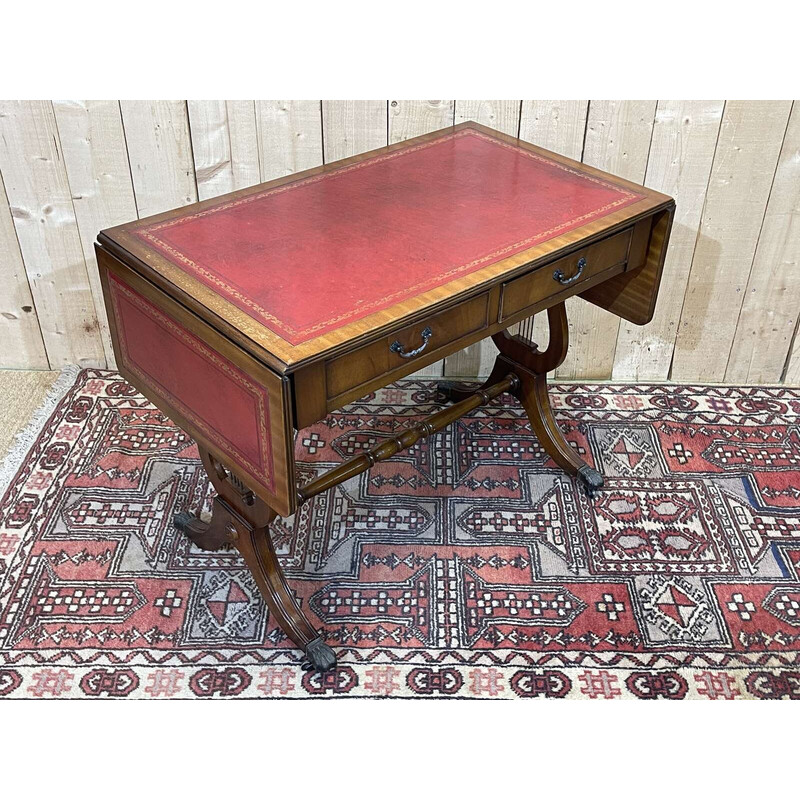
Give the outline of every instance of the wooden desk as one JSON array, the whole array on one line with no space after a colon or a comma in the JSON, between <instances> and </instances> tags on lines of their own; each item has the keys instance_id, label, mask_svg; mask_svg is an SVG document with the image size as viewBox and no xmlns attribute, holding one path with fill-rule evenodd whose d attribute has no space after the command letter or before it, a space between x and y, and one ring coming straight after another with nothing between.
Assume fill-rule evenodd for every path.
<instances>
[{"instance_id":1,"label":"wooden desk","mask_svg":"<svg viewBox=\"0 0 800 800\"><path fill-rule=\"evenodd\" d=\"M97 252L117 362L122 375L197 441L205 468L218 494L210 524L182 512L174 521L200 547L213 550L232 542L244 557L277 621L318 670L333 668L336 658L288 587L267 530L275 516L292 514L304 501L365 470L506 391L516 396L525 408L534 432L554 460L592 490L602 485L602 477L582 461L565 440L554 419L547 396L546 375L564 360L569 342L564 300L575 294L639 325L652 319L674 208L673 199L470 122L459 126L101 232ZM500 351L490 378L476 393L443 383L443 400L454 401L432 417L302 486L295 485L294 432L318 421L330 411L491 335ZM546 309L551 339L543 352L524 336L509 336L507 328Z\"/></svg>"}]
</instances>

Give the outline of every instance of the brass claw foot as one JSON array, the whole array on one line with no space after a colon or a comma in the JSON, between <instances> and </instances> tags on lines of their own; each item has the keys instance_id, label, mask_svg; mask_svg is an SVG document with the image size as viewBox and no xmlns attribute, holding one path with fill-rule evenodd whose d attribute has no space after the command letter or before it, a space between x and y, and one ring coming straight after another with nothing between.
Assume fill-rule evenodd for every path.
<instances>
[{"instance_id":1,"label":"brass claw foot","mask_svg":"<svg viewBox=\"0 0 800 800\"><path fill-rule=\"evenodd\" d=\"M582 482L588 496L592 497L596 491L602 487L604 483L603 477L598 471L587 465L583 465L578 470L577 475Z\"/></svg>"},{"instance_id":2,"label":"brass claw foot","mask_svg":"<svg viewBox=\"0 0 800 800\"><path fill-rule=\"evenodd\" d=\"M212 551L218 550L231 541L231 530L228 526L219 524L212 519L212 523L205 522L198 517L186 511L182 511L173 515L173 523L176 528L183 533L196 545L202 549Z\"/></svg>"},{"instance_id":3,"label":"brass claw foot","mask_svg":"<svg viewBox=\"0 0 800 800\"><path fill-rule=\"evenodd\" d=\"M332 648L323 641L321 636L306 644L305 653L311 668L316 671L325 672L336 668L336 656Z\"/></svg>"}]
</instances>

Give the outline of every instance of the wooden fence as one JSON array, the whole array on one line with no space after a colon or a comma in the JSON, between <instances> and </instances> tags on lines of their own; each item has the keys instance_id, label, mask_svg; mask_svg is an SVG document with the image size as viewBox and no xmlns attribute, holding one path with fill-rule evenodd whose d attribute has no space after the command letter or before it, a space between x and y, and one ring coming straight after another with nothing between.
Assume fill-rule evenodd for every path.
<instances>
[{"instance_id":1,"label":"wooden fence","mask_svg":"<svg viewBox=\"0 0 800 800\"><path fill-rule=\"evenodd\" d=\"M114 366L92 245L98 230L472 119L676 197L677 212L655 319L646 327L633 326L577 298L569 302L572 347L559 378L800 384L800 265L800 104L789 101L365 101L0 101L0 367L57 368L65 364ZM424 371L429 374L484 375L493 359L494 346L484 341Z\"/></svg>"}]
</instances>

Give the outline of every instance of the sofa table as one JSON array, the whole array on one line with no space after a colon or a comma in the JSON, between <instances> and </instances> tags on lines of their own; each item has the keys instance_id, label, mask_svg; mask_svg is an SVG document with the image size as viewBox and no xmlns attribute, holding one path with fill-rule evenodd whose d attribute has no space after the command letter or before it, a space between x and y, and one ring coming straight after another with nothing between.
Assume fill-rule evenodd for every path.
<instances>
[{"instance_id":1,"label":"sofa table","mask_svg":"<svg viewBox=\"0 0 800 800\"><path fill-rule=\"evenodd\" d=\"M568 344L565 298L576 295L638 325L652 319L674 211L673 199L471 122L441 131L100 232L96 249L117 364L123 376L197 441L202 462L216 491L210 523L183 511L174 521L198 547L212 550L233 544L245 559L274 618L319 671L335 667L335 655L289 588L271 540L268 526L278 516L292 515L300 504L358 474L507 391L520 400L537 437L554 461L592 491L602 486L602 477L569 447L555 420L548 400L546 376L565 359ZM301 486L295 485L294 434L350 402L490 336L500 350L489 379L475 392L443 383L443 410ZM543 352L524 335L510 335L507 329L546 310L551 334Z\"/></svg>"}]
</instances>

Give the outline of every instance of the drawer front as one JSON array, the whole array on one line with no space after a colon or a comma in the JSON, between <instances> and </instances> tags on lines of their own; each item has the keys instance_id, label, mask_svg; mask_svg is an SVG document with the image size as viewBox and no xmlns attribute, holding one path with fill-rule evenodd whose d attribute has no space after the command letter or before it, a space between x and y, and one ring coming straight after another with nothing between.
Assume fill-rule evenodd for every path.
<instances>
[{"instance_id":1,"label":"drawer front","mask_svg":"<svg viewBox=\"0 0 800 800\"><path fill-rule=\"evenodd\" d=\"M572 254L506 283L502 287L500 314L500 322L525 309L556 295L577 293L586 282L601 272L626 262L632 233L630 229L577 251Z\"/></svg>"},{"instance_id":2,"label":"drawer front","mask_svg":"<svg viewBox=\"0 0 800 800\"><path fill-rule=\"evenodd\" d=\"M114 348L119 369L123 376L178 425L237 473L280 514L290 514L294 505L294 482L288 448L292 441L287 412L288 383L117 260L101 251L99 255L106 304L112 328Z\"/></svg>"},{"instance_id":3,"label":"drawer front","mask_svg":"<svg viewBox=\"0 0 800 800\"><path fill-rule=\"evenodd\" d=\"M350 353L332 359L326 363L327 397L332 399L383 374L406 367L410 373L435 360L436 352L460 339L488 327L488 312L489 294L485 293L455 307L413 324ZM417 355L403 357L398 349L407 354L418 349ZM399 343L392 349L395 342Z\"/></svg>"}]
</instances>

